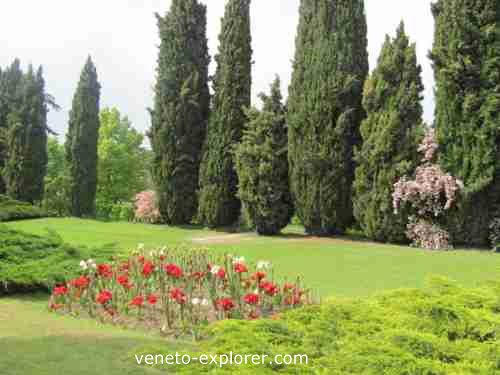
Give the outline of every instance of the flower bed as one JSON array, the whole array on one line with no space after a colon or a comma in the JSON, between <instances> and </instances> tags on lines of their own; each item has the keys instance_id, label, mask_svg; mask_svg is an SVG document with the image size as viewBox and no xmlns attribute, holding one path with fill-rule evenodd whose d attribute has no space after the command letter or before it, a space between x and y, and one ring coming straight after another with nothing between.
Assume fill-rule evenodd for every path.
<instances>
[{"instance_id":1,"label":"flower bed","mask_svg":"<svg viewBox=\"0 0 500 375\"><path fill-rule=\"evenodd\" d=\"M165 248L145 255L143 251L131 255L128 259L116 260L107 264L97 264L91 260L80 262L82 271L80 276L62 285L54 286L48 307L52 310L77 316L82 315L119 325L160 330L163 334L172 335L192 334L197 337L198 328L215 320L232 319L255 319L271 316L281 311L312 303L311 293L303 287L301 279L297 278L294 283L285 282L281 284L274 280L272 265L268 262L261 261L256 264L247 263L244 258L227 255L217 255L204 250L197 250L182 248L169 249Z\"/></svg>"}]
</instances>

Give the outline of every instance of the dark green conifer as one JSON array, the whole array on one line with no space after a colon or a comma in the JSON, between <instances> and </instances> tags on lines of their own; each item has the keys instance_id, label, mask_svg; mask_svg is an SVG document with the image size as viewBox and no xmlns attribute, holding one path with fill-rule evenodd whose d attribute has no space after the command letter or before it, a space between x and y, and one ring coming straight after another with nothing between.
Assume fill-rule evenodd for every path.
<instances>
[{"instance_id":1,"label":"dark green conifer","mask_svg":"<svg viewBox=\"0 0 500 375\"><path fill-rule=\"evenodd\" d=\"M98 81L96 69L90 57L89 57L83 69L73 101L70 113L69 125L65 147L67 164L70 180L70 188L71 214L76 217L95 217L95 202L97 183L97 149L99 129L100 124L99 119L100 85Z\"/></svg>"},{"instance_id":2,"label":"dark green conifer","mask_svg":"<svg viewBox=\"0 0 500 375\"><path fill-rule=\"evenodd\" d=\"M264 105L262 111L252 108L247 111L248 120L241 143L235 149L235 159L239 182L239 196L251 220L259 234L268 235L273 235L278 233L289 223L294 211L288 180L287 131L285 116L285 108L282 103L282 97L280 89L280 81L277 77L271 87L271 96L260 94Z\"/></svg>"},{"instance_id":3,"label":"dark green conifer","mask_svg":"<svg viewBox=\"0 0 500 375\"><path fill-rule=\"evenodd\" d=\"M422 93L424 89L421 78L421 68L417 61L415 44L410 44L402 22L397 31L396 37L392 40L387 36L378 60L378 65L365 84L363 105L368 117L362 122L361 128L362 144L356 153L357 166L354 187L354 210L355 216L366 236L377 241L403 242L407 239L405 234L408 215L404 212L394 213L392 196L394 185L402 176L412 174L418 163L418 145L422 131Z\"/></svg>"},{"instance_id":4,"label":"dark green conifer","mask_svg":"<svg viewBox=\"0 0 500 375\"><path fill-rule=\"evenodd\" d=\"M341 233L353 223L352 188L355 166L353 158L354 147L360 142L359 126L365 115L362 106L362 89L368 72L367 27L363 0L302 0L301 5L293 73L288 102L289 154L291 186L298 215L304 224L308 233L322 235Z\"/></svg>"},{"instance_id":5,"label":"dark green conifer","mask_svg":"<svg viewBox=\"0 0 500 375\"><path fill-rule=\"evenodd\" d=\"M250 0L229 0L226 5L219 41L219 51L216 57L217 67L214 79L214 95L203 159L200 172L200 187L198 217L200 221L210 227L226 226L235 223L240 215L241 203L237 196L238 184L237 174L234 168L233 149L236 144L240 142L246 119L243 108L250 106L251 94L251 61L252 55L250 25Z\"/></svg>"},{"instance_id":6,"label":"dark green conifer","mask_svg":"<svg viewBox=\"0 0 500 375\"><path fill-rule=\"evenodd\" d=\"M159 53L154 108L152 112L152 126L150 134L151 143L154 154L153 167L153 174L158 195L160 211L163 221L169 224L189 224L197 211L197 192L202 148L205 137L208 118L210 97L208 85L208 71L209 59L206 32L206 6L195 0L173 0L170 10L164 18L158 17L158 23L161 41Z\"/></svg>"},{"instance_id":7,"label":"dark green conifer","mask_svg":"<svg viewBox=\"0 0 500 375\"><path fill-rule=\"evenodd\" d=\"M487 244L489 222L494 216L500 216L500 83L500 4L498 0L439 0L431 5L436 24L434 46L430 56L433 62L436 84L436 99L435 126L440 147L440 164L449 173L462 180L465 186L465 198L459 214L452 221L452 231L455 241L470 244Z\"/></svg>"},{"instance_id":8,"label":"dark green conifer","mask_svg":"<svg viewBox=\"0 0 500 375\"><path fill-rule=\"evenodd\" d=\"M43 75L41 67L36 74L30 64L27 74L23 75L21 80L13 91L12 100L8 110L6 138L7 142L7 148L4 175L7 195L17 200L33 203L42 201L44 190L44 180L47 169L47 114L48 110ZM17 68L13 77L18 77Z\"/></svg>"}]
</instances>

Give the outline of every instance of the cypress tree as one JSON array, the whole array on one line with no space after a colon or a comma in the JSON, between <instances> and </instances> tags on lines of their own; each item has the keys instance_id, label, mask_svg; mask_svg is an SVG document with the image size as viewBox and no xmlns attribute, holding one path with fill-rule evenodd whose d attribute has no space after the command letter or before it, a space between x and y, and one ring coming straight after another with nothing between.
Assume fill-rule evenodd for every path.
<instances>
[{"instance_id":1,"label":"cypress tree","mask_svg":"<svg viewBox=\"0 0 500 375\"><path fill-rule=\"evenodd\" d=\"M401 242L407 241L405 233L408 215L404 212L394 213L392 198L395 184L402 176L412 174L418 163L418 145L422 128L422 93L424 89L421 78L421 68L417 61L415 44L410 44L402 22L393 41L387 36L380 55L377 66L365 84L363 102L367 117L361 124L362 145L356 152L357 167L354 188L354 212L358 223L369 238L380 241Z\"/></svg>"},{"instance_id":2,"label":"cypress tree","mask_svg":"<svg viewBox=\"0 0 500 375\"><path fill-rule=\"evenodd\" d=\"M240 142L246 119L243 108L250 106L251 94L251 61L252 55L250 25L250 0L229 0L226 5L219 41L219 51L216 57L217 67L213 84L214 92L212 113L210 117L204 155L201 166L200 175L200 187L198 217L201 222L211 227L231 225L237 221L240 213L241 203L237 196L238 182L237 175L235 170L232 150L235 144Z\"/></svg>"},{"instance_id":3,"label":"cypress tree","mask_svg":"<svg viewBox=\"0 0 500 375\"><path fill-rule=\"evenodd\" d=\"M162 220L168 224L189 224L197 211L197 193L202 148L206 132L210 99L208 84L208 66L210 61L206 36L206 6L201 4L196 0L173 0L170 10L164 18L157 16L161 40L158 63L154 108L152 112L152 127L150 133L151 144L154 153L153 172Z\"/></svg>"},{"instance_id":4,"label":"cypress tree","mask_svg":"<svg viewBox=\"0 0 500 375\"><path fill-rule=\"evenodd\" d=\"M471 244L487 244L489 221L496 216L500 216L500 182L499 178L500 166L500 118L500 39L499 35L500 5L499 0L439 0L431 6L436 23L434 45L430 57L433 63L436 83L436 97L435 126L440 149L440 163L444 170L462 180L465 186L465 198L458 215L451 220L452 232L455 242Z\"/></svg>"},{"instance_id":5,"label":"cypress tree","mask_svg":"<svg viewBox=\"0 0 500 375\"><path fill-rule=\"evenodd\" d=\"M21 69L20 59L15 59L13 63L3 72L0 81L0 194L6 193L5 170L6 160L8 156L7 152L8 148L8 118L10 113L13 112L20 111L21 102L21 88L23 80L23 73Z\"/></svg>"},{"instance_id":6,"label":"cypress tree","mask_svg":"<svg viewBox=\"0 0 500 375\"><path fill-rule=\"evenodd\" d=\"M20 101L10 107L7 117L7 157L5 162L4 173L7 194L17 200L33 203L42 201L44 190L44 180L47 169L48 158L47 153L47 114L48 110L42 68L35 73L31 64L27 73L23 76L16 89L17 94Z\"/></svg>"},{"instance_id":7,"label":"cypress tree","mask_svg":"<svg viewBox=\"0 0 500 375\"><path fill-rule=\"evenodd\" d=\"M308 233L319 235L342 233L353 222L352 187L355 166L353 156L354 147L360 142L359 126L365 115L362 106L362 89L368 72L367 27L363 0L301 0L300 15L292 80L289 92L288 109L290 177L297 212Z\"/></svg>"},{"instance_id":8,"label":"cypress tree","mask_svg":"<svg viewBox=\"0 0 500 375\"><path fill-rule=\"evenodd\" d=\"M235 154L236 165L239 181L239 195L257 232L264 235L273 235L278 233L289 223L294 211L288 180L287 131L285 116L285 108L282 103L279 78L276 79L271 87L271 96L260 94L264 105L262 111L252 108L247 111L248 122L244 131L242 142L236 147Z\"/></svg>"},{"instance_id":9,"label":"cypress tree","mask_svg":"<svg viewBox=\"0 0 500 375\"><path fill-rule=\"evenodd\" d=\"M71 214L76 217L95 217L95 202L97 183L97 148L99 129L99 111L100 91L101 87L98 81L96 69L90 57L89 57L83 69L77 89L73 99L72 108L70 112L69 127L65 146L66 150L66 159L69 170L70 182L70 188Z\"/></svg>"}]
</instances>

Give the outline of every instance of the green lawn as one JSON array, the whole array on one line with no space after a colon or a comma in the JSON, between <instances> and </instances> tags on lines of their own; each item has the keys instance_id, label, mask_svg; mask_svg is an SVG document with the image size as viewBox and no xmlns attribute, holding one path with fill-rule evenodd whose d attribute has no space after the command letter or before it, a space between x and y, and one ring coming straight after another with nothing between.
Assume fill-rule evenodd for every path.
<instances>
[{"instance_id":1,"label":"green lawn","mask_svg":"<svg viewBox=\"0 0 500 375\"><path fill-rule=\"evenodd\" d=\"M333 295L354 296L364 296L388 289L412 287L423 287L427 278L433 275L442 275L454 279L467 286L471 286L483 281L500 278L500 255L489 252L469 251L441 252L431 252L405 247L377 244L365 241L355 241L348 238L321 239L305 237L297 226L288 228L285 235L274 238L264 238L251 234L230 234L192 228L178 228L122 223L109 223L72 219L42 219L9 223L10 227L34 233L42 233L47 229L54 229L69 243L95 245L117 243L117 251L125 251L135 248L138 243L144 243L147 247L185 243L206 246L214 250L243 255L253 260L270 259L281 276L303 275L308 285L316 289L324 297ZM0 298L0 375L36 375L55 374L74 375L101 374L105 375L148 374L161 373L151 368L139 367L134 364L133 352L134 348L158 345L160 338L154 335L101 326L93 321L61 317L47 312L46 295ZM163 340L166 355L181 347L186 347L187 343L173 343Z\"/></svg>"},{"instance_id":2,"label":"green lawn","mask_svg":"<svg viewBox=\"0 0 500 375\"><path fill-rule=\"evenodd\" d=\"M182 243L194 243L200 246L207 246L212 249L242 255L254 260L272 260L279 275L292 277L298 274L303 275L307 284L315 289L320 295L363 296L389 289L413 287L423 287L428 276L441 275L458 281L466 286L473 286L478 282L500 278L500 255L485 251L432 252L405 247L373 243L365 241L352 241L347 238L329 239L309 238L300 233L300 228L294 227L288 228L285 235L277 238L259 237L253 234L234 235L221 232L214 232L206 230L123 223L105 223L93 221L72 219L41 219L7 224L14 228L34 233L43 233L48 228L55 230L68 242L76 244L98 245L115 242L119 249L125 251L136 248L138 243L143 243L147 246L158 246ZM201 241L192 241L197 239L206 239Z\"/></svg>"}]
</instances>

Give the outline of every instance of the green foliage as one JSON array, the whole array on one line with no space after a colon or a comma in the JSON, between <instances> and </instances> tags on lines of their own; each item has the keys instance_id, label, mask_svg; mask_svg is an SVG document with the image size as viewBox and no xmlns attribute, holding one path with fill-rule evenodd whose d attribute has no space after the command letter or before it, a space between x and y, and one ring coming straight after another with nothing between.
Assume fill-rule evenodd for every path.
<instances>
[{"instance_id":1,"label":"green foliage","mask_svg":"<svg viewBox=\"0 0 500 375\"><path fill-rule=\"evenodd\" d=\"M445 171L462 180L465 186L466 198L459 214L452 221L454 241L470 244L487 244L488 226L492 218L497 215L500 208L499 172L500 168L499 127L500 85L498 84L500 75L500 42L498 25L499 19L498 0L438 0L432 7L436 24L434 46L430 56L433 62L436 82L436 110L435 125L440 146L440 163Z\"/></svg>"},{"instance_id":2,"label":"green foliage","mask_svg":"<svg viewBox=\"0 0 500 375\"><path fill-rule=\"evenodd\" d=\"M361 126L362 145L356 152L357 165L354 186L354 214L364 233L369 238L380 241L399 242L408 241L405 234L408 214L402 210L395 215L392 196L395 183L405 175L412 174L417 165L419 155L417 150L422 129L422 108L421 103L423 87L421 76L421 67L417 64L415 44L411 44L404 30L404 26L402 22L394 39L387 37L382 49L377 66L365 84L363 103L367 116Z\"/></svg>"},{"instance_id":3,"label":"green foliage","mask_svg":"<svg viewBox=\"0 0 500 375\"><path fill-rule=\"evenodd\" d=\"M352 185L354 178L353 148L360 142L359 125L364 116L362 105L362 89L368 72L367 29L363 0L302 0L301 5L293 73L288 102L289 154L291 187L298 215L304 224L308 233L322 235L344 232L353 222L352 201Z\"/></svg>"},{"instance_id":4,"label":"green foliage","mask_svg":"<svg viewBox=\"0 0 500 375\"><path fill-rule=\"evenodd\" d=\"M97 72L90 55L81 74L77 89L73 99L72 108L70 112L69 126L65 144L67 165L70 182L70 199L71 203L70 212L74 217L94 217L96 209L95 204L97 185L97 165L98 161L97 150L100 121L99 117L100 85L97 79Z\"/></svg>"},{"instance_id":5,"label":"green foliage","mask_svg":"<svg viewBox=\"0 0 500 375\"><path fill-rule=\"evenodd\" d=\"M244 131L242 141L235 149L235 161L239 182L239 196L252 223L259 234L272 235L279 233L289 223L294 211L288 180L287 131L285 119L285 109L282 103L279 78L276 78L271 87L271 93L270 97L260 94L265 106L262 111L252 108L245 112L249 120Z\"/></svg>"},{"instance_id":6,"label":"green foliage","mask_svg":"<svg viewBox=\"0 0 500 375\"><path fill-rule=\"evenodd\" d=\"M217 373L268 374L274 373L297 374L395 374L432 374L436 375L457 374L497 374L500 370L500 343L498 339L500 323L500 283L490 284L474 289L464 289L446 280L433 280L432 287L426 290L400 290L361 300L347 300L335 299L320 306L312 306L285 313L275 320L249 321L227 321L218 323L207 328L208 340L201 343L198 352L190 352L193 357L201 353L222 355L237 350L238 354L265 354L269 356L266 365L227 365L218 370L212 365L193 364L174 368L179 373ZM268 363L278 354L307 354L308 364L282 365ZM150 347L148 353L162 353L161 346L155 349Z\"/></svg>"},{"instance_id":7,"label":"green foliage","mask_svg":"<svg viewBox=\"0 0 500 375\"><path fill-rule=\"evenodd\" d=\"M3 176L4 186L0 191L5 190L9 196L15 199L32 203L41 202L44 191L44 181L47 165L47 121L48 105L53 103L50 97L45 92L45 85L41 66L36 73L33 66L29 66L28 72L24 74L21 69L19 60L16 60L2 75L0 86L0 95L2 99L0 103L0 168Z\"/></svg>"},{"instance_id":8,"label":"green foliage","mask_svg":"<svg viewBox=\"0 0 500 375\"><path fill-rule=\"evenodd\" d=\"M226 226L234 224L240 215L241 203L237 196L238 180L234 165L233 146L240 142L246 119L244 108L250 107L251 95L251 66L252 54L250 24L250 0L229 0L226 5L219 41L219 51L216 57L217 67L214 79L214 89L213 106L209 121L207 137L200 172L200 184L198 220L210 227Z\"/></svg>"},{"instance_id":9,"label":"green foliage","mask_svg":"<svg viewBox=\"0 0 500 375\"><path fill-rule=\"evenodd\" d=\"M150 134L151 143L154 154L153 163L153 177L159 199L159 208L163 221L169 224L189 224L197 211L197 198L196 193L198 186L199 172L203 143L205 138L209 111L210 97L208 85L208 66L210 61L206 35L206 7L197 0L173 0L169 11L164 18L157 16L161 42L159 52L154 108L152 112L152 126Z\"/></svg>"},{"instance_id":10,"label":"green foliage","mask_svg":"<svg viewBox=\"0 0 500 375\"><path fill-rule=\"evenodd\" d=\"M100 115L100 122L98 146L98 180L96 200L97 217L105 219L117 216L112 213L113 207L132 202L135 194L146 189L147 171L148 167L146 153L142 146L145 137L133 128L127 117L122 117L117 109L104 109Z\"/></svg>"},{"instance_id":11,"label":"green foliage","mask_svg":"<svg viewBox=\"0 0 500 375\"><path fill-rule=\"evenodd\" d=\"M43 209L37 206L31 205L30 203L18 201L12 199L4 195L0 195L0 222L12 221L28 219L40 218L48 216L47 212Z\"/></svg>"},{"instance_id":12,"label":"green foliage","mask_svg":"<svg viewBox=\"0 0 500 375\"><path fill-rule=\"evenodd\" d=\"M29 234L0 225L0 294L31 291L39 289L45 290L49 289L56 283L62 282L78 275L79 268L78 264L83 259L93 258L97 261L109 260L115 252L114 248L110 246L94 248L77 247L63 243L60 237L53 232L43 236Z\"/></svg>"},{"instance_id":13,"label":"green foliage","mask_svg":"<svg viewBox=\"0 0 500 375\"><path fill-rule=\"evenodd\" d=\"M70 199L69 201L70 191L70 181L67 172L64 145L60 144L56 137L49 137L48 142L48 157L47 174L45 178L45 190L44 199L42 202L42 207L53 215L56 216L65 216L69 215Z\"/></svg>"}]
</instances>

